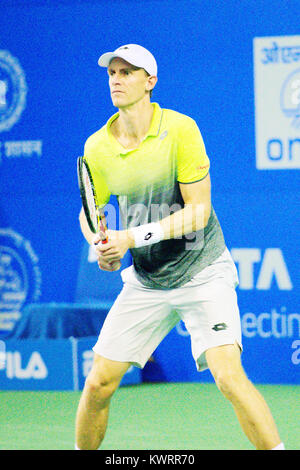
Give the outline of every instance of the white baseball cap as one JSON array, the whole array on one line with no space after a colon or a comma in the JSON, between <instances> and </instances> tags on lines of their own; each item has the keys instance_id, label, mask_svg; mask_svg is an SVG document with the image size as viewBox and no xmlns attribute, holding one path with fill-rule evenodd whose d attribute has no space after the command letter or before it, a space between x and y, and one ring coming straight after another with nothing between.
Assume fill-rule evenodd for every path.
<instances>
[{"instance_id":1,"label":"white baseball cap","mask_svg":"<svg viewBox=\"0 0 300 470\"><path fill-rule=\"evenodd\" d=\"M139 45L135 44L127 44L118 48L113 52L108 52L101 55L98 61L99 66L104 67L108 67L113 58L121 58L131 64L137 67L145 69L150 75L157 76L157 64L155 59L151 52Z\"/></svg>"}]
</instances>

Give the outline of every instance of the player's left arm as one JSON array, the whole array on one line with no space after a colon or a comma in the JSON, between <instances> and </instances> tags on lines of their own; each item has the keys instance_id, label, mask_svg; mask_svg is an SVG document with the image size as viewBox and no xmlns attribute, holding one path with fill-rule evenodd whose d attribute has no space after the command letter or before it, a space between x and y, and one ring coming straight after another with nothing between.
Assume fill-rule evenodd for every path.
<instances>
[{"instance_id":1,"label":"player's left arm","mask_svg":"<svg viewBox=\"0 0 300 470\"><path fill-rule=\"evenodd\" d=\"M176 238L205 228L209 219L211 211L211 182L209 172L204 179L196 182L183 184L179 183L181 193L184 203L184 208L161 220L160 223L163 229L164 235L164 239Z\"/></svg>"},{"instance_id":2,"label":"player's left arm","mask_svg":"<svg viewBox=\"0 0 300 470\"><path fill-rule=\"evenodd\" d=\"M183 200L184 204L184 208L165 219L160 222L164 232L164 239L175 238L203 229L207 225L211 211L211 184L209 171L210 163L200 131L195 121L187 117L178 130L177 157L177 179Z\"/></svg>"}]
</instances>

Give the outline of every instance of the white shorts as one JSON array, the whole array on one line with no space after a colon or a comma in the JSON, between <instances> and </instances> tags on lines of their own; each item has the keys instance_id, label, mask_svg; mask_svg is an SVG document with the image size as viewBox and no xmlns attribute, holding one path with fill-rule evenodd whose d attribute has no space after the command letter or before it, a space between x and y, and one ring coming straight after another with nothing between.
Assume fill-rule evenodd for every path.
<instances>
[{"instance_id":1,"label":"white shorts","mask_svg":"<svg viewBox=\"0 0 300 470\"><path fill-rule=\"evenodd\" d=\"M175 325L182 319L191 338L191 349L198 371L208 369L204 352L210 348L237 342L242 350L240 318L235 289L238 283L238 277L235 265L227 248L218 259L199 273L182 287L168 290L159 290L149 288L140 283L135 274L133 266L124 269L121 274L124 284L123 288L107 316L102 328L97 342L93 349L97 354L114 361L129 362L142 369L159 344Z\"/></svg>"}]
</instances>

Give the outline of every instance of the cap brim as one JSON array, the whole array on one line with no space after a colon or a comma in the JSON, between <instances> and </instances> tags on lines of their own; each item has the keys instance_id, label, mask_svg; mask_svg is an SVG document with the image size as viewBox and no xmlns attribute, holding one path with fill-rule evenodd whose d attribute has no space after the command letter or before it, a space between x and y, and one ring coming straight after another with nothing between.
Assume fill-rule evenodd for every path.
<instances>
[{"instance_id":1,"label":"cap brim","mask_svg":"<svg viewBox=\"0 0 300 470\"><path fill-rule=\"evenodd\" d=\"M118 57L112 52L107 52L100 56L99 60L98 61L98 65L102 67L108 67L111 61L114 57Z\"/></svg>"}]
</instances>

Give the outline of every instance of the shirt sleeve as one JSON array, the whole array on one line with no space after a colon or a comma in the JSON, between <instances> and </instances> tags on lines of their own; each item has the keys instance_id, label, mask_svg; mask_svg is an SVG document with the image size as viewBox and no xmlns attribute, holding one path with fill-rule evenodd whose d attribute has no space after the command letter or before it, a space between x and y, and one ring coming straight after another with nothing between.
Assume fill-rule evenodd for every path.
<instances>
[{"instance_id":1,"label":"shirt sleeve","mask_svg":"<svg viewBox=\"0 0 300 470\"><path fill-rule=\"evenodd\" d=\"M194 119L188 118L180 127L178 135L177 158L177 179L179 183L191 183L199 181L205 178L209 171L210 163L200 131Z\"/></svg>"},{"instance_id":2,"label":"shirt sleeve","mask_svg":"<svg viewBox=\"0 0 300 470\"><path fill-rule=\"evenodd\" d=\"M97 153L90 139L88 139L85 144L84 151L84 157L88 164L90 169L93 181L98 202L99 206L103 207L109 202L111 194L106 181L102 173L100 164L99 163L99 159L97 159Z\"/></svg>"}]
</instances>

